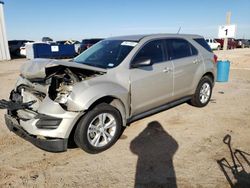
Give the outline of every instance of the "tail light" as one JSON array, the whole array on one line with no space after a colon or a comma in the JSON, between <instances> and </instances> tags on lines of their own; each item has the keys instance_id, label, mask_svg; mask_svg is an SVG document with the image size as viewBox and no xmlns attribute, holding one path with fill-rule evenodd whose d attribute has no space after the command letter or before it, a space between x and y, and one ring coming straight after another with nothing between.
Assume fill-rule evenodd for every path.
<instances>
[{"instance_id":1,"label":"tail light","mask_svg":"<svg viewBox=\"0 0 250 188\"><path fill-rule=\"evenodd\" d=\"M217 63L218 58L215 54L214 57L214 63Z\"/></svg>"}]
</instances>

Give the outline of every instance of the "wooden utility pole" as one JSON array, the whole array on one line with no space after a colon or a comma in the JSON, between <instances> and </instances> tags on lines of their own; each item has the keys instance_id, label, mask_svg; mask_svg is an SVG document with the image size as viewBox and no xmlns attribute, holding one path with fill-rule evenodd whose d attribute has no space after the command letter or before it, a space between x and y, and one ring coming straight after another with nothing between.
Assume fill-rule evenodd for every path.
<instances>
[{"instance_id":1,"label":"wooden utility pole","mask_svg":"<svg viewBox=\"0 0 250 188\"><path fill-rule=\"evenodd\" d=\"M226 19L226 25L230 25L231 21L231 12L229 12L231 11L227 12ZM223 50L227 50L228 46L228 38L224 38Z\"/></svg>"}]
</instances>

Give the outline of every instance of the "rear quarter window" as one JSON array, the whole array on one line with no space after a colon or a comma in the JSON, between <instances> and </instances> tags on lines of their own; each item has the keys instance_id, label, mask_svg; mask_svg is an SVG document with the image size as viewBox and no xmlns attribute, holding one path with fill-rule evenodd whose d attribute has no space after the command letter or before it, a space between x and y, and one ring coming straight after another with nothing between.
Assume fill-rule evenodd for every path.
<instances>
[{"instance_id":1,"label":"rear quarter window","mask_svg":"<svg viewBox=\"0 0 250 188\"><path fill-rule=\"evenodd\" d=\"M210 47L207 42L206 42L204 38L195 38L194 41L195 41L200 45L207 50L207 51L212 52L211 48Z\"/></svg>"}]
</instances>

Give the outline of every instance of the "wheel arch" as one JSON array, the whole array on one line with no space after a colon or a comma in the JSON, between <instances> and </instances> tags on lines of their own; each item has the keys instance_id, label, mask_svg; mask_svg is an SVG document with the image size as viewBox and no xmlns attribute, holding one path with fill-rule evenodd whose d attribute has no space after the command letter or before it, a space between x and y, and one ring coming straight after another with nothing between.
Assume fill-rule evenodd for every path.
<instances>
[{"instance_id":1,"label":"wheel arch","mask_svg":"<svg viewBox=\"0 0 250 188\"><path fill-rule=\"evenodd\" d=\"M196 81L193 82L193 88L191 93L189 94L193 95L195 93L196 89L197 88L199 84L201 79L205 76L206 76L210 77L212 81L212 84L214 87L215 79L214 73L213 73L210 71L207 72L204 73L204 74L197 76L197 77Z\"/></svg>"},{"instance_id":2,"label":"wheel arch","mask_svg":"<svg viewBox=\"0 0 250 188\"><path fill-rule=\"evenodd\" d=\"M88 110L86 110L86 112L91 110L96 106L99 104L104 103L110 104L110 105L114 107L120 112L122 119L122 125L124 128L127 124L127 121L126 110L125 106L122 101L118 98L114 96L108 95L106 96L101 97L93 102L88 108ZM83 117L85 113L83 113L78 119L72 128L69 135L68 140L68 146L69 148L73 148L76 147L75 140L74 142L74 137L77 125L82 117Z\"/></svg>"},{"instance_id":3,"label":"wheel arch","mask_svg":"<svg viewBox=\"0 0 250 188\"><path fill-rule=\"evenodd\" d=\"M207 76L211 78L213 84L214 86L215 78L215 77L213 73L211 72L207 72L201 77Z\"/></svg>"},{"instance_id":4,"label":"wheel arch","mask_svg":"<svg viewBox=\"0 0 250 188\"><path fill-rule=\"evenodd\" d=\"M106 103L109 104L114 107L120 112L123 122L123 126L126 126L127 113L126 110L124 103L117 97L110 95L106 95L108 96L104 96L100 98L95 101L89 106L88 110L92 110L95 106L102 103Z\"/></svg>"}]
</instances>

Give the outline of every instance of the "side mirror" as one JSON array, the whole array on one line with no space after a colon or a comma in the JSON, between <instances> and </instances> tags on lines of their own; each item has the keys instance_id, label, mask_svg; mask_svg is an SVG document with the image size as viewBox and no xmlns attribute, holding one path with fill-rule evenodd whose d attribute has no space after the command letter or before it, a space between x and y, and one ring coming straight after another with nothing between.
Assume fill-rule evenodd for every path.
<instances>
[{"instance_id":1,"label":"side mirror","mask_svg":"<svg viewBox=\"0 0 250 188\"><path fill-rule=\"evenodd\" d=\"M133 68L135 68L147 66L151 66L152 64L152 63L151 59L141 59L143 60L139 60L135 62L130 66Z\"/></svg>"}]
</instances>

